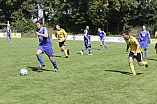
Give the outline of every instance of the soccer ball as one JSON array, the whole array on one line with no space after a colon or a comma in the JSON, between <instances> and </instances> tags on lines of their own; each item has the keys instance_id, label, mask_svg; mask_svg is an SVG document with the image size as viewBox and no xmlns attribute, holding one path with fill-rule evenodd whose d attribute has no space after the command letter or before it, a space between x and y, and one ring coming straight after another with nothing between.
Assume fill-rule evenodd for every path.
<instances>
[{"instance_id":1,"label":"soccer ball","mask_svg":"<svg viewBox=\"0 0 157 104\"><path fill-rule=\"evenodd\" d=\"M28 72L27 69L21 69L20 71L20 75L25 76L26 76Z\"/></svg>"}]
</instances>

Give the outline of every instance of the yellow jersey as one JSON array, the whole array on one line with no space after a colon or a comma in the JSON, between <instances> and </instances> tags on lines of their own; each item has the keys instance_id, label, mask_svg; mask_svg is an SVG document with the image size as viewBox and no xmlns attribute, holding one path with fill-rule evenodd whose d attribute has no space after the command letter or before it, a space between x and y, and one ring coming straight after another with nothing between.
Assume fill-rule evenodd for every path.
<instances>
[{"instance_id":1,"label":"yellow jersey","mask_svg":"<svg viewBox=\"0 0 157 104\"><path fill-rule=\"evenodd\" d=\"M55 32L55 36L59 38L60 38L59 42L62 42L61 38L62 39L64 39L67 34L64 29L60 29L62 30L56 30Z\"/></svg>"},{"instance_id":2,"label":"yellow jersey","mask_svg":"<svg viewBox=\"0 0 157 104\"><path fill-rule=\"evenodd\" d=\"M125 40L127 45L130 46L128 47L132 49L131 50L134 54L137 48L138 43L139 44L136 38L132 36L130 36L129 39L123 39ZM142 49L140 47L138 51L137 53L143 52L142 51Z\"/></svg>"},{"instance_id":3,"label":"yellow jersey","mask_svg":"<svg viewBox=\"0 0 157 104\"><path fill-rule=\"evenodd\" d=\"M157 38L157 30L155 33L155 37Z\"/></svg>"}]
</instances>

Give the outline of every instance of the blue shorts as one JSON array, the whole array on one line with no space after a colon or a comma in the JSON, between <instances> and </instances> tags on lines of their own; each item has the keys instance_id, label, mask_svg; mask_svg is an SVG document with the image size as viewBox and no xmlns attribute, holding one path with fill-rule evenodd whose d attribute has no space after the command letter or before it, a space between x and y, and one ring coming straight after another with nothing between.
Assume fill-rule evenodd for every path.
<instances>
[{"instance_id":1,"label":"blue shorts","mask_svg":"<svg viewBox=\"0 0 157 104\"><path fill-rule=\"evenodd\" d=\"M143 49L148 49L148 47L147 42L140 42L140 47Z\"/></svg>"},{"instance_id":2,"label":"blue shorts","mask_svg":"<svg viewBox=\"0 0 157 104\"><path fill-rule=\"evenodd\" d=\"M86 47L91 47L91 44L89 40L89 43L87 39L85 42L84 40L85 46Z\"/></svg>"},{"instance_id":3,"label":"blue shorts","mask_svg":"<svg viewBox=\"0 0 157 104\"><path fill-rule=\"evenodd\" d=\"M105 43L104 39L101 39L100 42Z\"/></svg>"},{"instance_id":4,"label":"blue shorts","mask_svg":"<svg viewBox=\"0 0 157 104\"><path fill-rule=\"evenodd\" d=\"M41 50L43 54L44 52L48 55L46 56L54 56L54 54L53 49L51 45L45 46L43 46L39 45L37 50Z\"/></svg>"}]
</instances>

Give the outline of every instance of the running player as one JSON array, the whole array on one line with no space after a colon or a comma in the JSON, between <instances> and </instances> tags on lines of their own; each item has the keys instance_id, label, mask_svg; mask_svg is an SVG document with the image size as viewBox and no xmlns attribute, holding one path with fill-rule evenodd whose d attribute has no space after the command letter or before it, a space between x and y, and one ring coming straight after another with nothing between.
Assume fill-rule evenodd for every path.
<instances>
[{"instance_id":1,"label":"running player","mask_svg":"<svg viewBox=\"0 0 157 104\"><path fill-rule=\"evenodd\" d=\"M90 42L88 30L89 30L89 26L86 26L86 29L84 31L84 38L85 48L81 51L80 52L83 56L83 52L88 48L89 52L89 55L93 55L91 53L91 43Z\"/></svg>"},{"instance_id":2,"label":"running player","mask_svg":"<svg viewBox=\"0 0 157 104\"><path fill-rule=\"evenodd\" d=\"M156 53L156 57L157 55L157 43L155 45ZM156 41L157 42L157 30L155 33Z\"/></svg>"},{"instance_id":3,"label":"running player","mask_svg":"<svg viewBox=\"0 0 157 104\"><path fill-rule=\"evenodd\" d=\"M56 38L60 41L59 42L60 51L63 51L66 57L67 59L69 54L69 49L66 50L65 48L66 38L68 37L67 34L64 29L61 28L59 24L57 24L56 27L57 31L56 29L55 34Z\"/></svg>"},{"instance_id":4,"label":"running player","mask_svg":"<svg viewBox=\"0 0 157 104\"><path fill-rule=\"evenodd\" d=\"M130 68L133 74L132 75L133 77L136 76L136 71L135 73L133 62L133 61L135 57L138 62L138 65L141 66L145 65L146 68L148 68L148 64L147 61L143 61L142 56L142 48L141 50L140 45L135 37L131 36L130 37L128 31L123 31L122 37L123 35L123 37L126 42L127 46L126 53L128 54L129 53L129 62ZM128 51L129 47L131 49L130 53Z\"/></svg>"},{"instance_id":5,"label":"running player","mask_svg":"<svg viewBox=\"0 0 157 104\"><path fill-rule=\"evenodd\" d=\"M7 32L6 38L6 42L8 42L8 36L10 38L10 42L12 42L11 35L11 31L10 26L7 26L6 34Z\"/></svg>"},{"instance_id":6,"label":"running player","mask_svg":"<svg viewBox=\"0 0 157 104\"><path fill-rule=\"evenodd\" d=\"M54 67L54 72L57 72L58 70L58 68L56 62L53 57L54 55L54 54L51 41L50 40L48 33L48 29L45 27L43 27L43 25L42 21L38 20L36 23L37 27L37 30L35 32L37 36L38 34L39 42L40 42L37 50L36 53L37 58L41 64L38 69L39 70L41 70L45 65L42 59L42 58L41 54L45 52L49 58L49 59L52 63Z\"/></svg>"},{"instance_id":7,"label":"running player","mask_svg":"<svg viewBox=\"0 0 157 104\"><path fill-rule=\"evenodd\" d=\"M147 58L147 51L148 47L147 42L147 37L148 37L150 41L150 35L148 31L146 30L146 26L144 24L142 27L143 30L142 30L139 35L140 39L140 44L141 48L145 50L145 58Z\"/></svg>"},{"instance_id":8,"label":"running player","mask_svg":"<svg viewBox=\"0 0 157 104\"><path fill-rule=\"evenodd\" d=\"M98 28L98 32L100 39L100 50L102 50L102 43L107 51L108 50L107 45L106 45L104 40L105 40L106 33L103 31L101 31L101 28Z\"/></svg>"}]
</instances>

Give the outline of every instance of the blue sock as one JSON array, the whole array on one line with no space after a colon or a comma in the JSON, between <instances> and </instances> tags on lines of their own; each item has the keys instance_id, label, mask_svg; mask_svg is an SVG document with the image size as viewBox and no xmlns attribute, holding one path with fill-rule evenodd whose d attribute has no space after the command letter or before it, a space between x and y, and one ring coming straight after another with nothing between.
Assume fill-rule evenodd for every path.
<instances>
[{"instance_id":1,"label":"blue sock","mask_svg":"<svg viewBox=\"0 0 157 104\"><path fill-rule=\"evenodd\" d=\"M145 51L145 58L147 58L147 51Z\"/></svg>"},{"instance_id":2,"label":"blue sock","mask_svg":"<svg viewBox=\"0 0 157 104\"><path fill-rule=\"evenodd\" d=\"M7 35L6 42L8 42L8 37Z\"/></svg>"},{"instance_id":3,"label":"blue sock","mask_svg":"<svg viewBox=\"0 0 157 104\"><path fill-rule=\"evenodd\" d=\"M106 50L107 50L107 46L105 45Z\"/></svg>"},{"instance_id":4,"label":"blue sock","mask_svg":"<svg viewBox=\"0 0 157 104\"><path fill-rule=\"evenodd\" d=\"M89 54L91 54L91 48L87 49L89 50Z\"/></svg>"},{"instance_id":5,"label":"blue sock","mask_svg":"<svg viewBox=\"0 0 157 104\"><path fill-rule=\"evenodd\" d=\"M37 57L37 58L41 64L41 65L45 65L42 59L42 56L40 55L38 56Z\"/></svg>"},{"instance_id":6,"label":"blue sock","mask_svg":"<svg viewBox=\"0 0 157 104\"><path fill-rule=\"evenodd\" d=\"M102 45L100 45L100 50L102 50Z\"/></svg>"},{"instance_id":7,"label":"blue sock","mask_svg":"<svg viewBox=\"0 0 157 104\"><path fill-rule=\"evenodd\" d=\"M82 51L83 53L86 49L86 46Z\"/></svg>"},{"instance_id":8,"label":"blue sock","mask_svg":"<svg viewBox=\"0 0 157 104\"><path fill-rule=\"evenodd\" d=\"M58 69L55 59L52 63L54 67L54 69Z\"/></svg>"}]
</instances>

